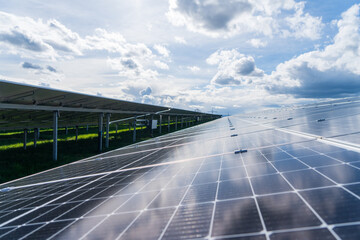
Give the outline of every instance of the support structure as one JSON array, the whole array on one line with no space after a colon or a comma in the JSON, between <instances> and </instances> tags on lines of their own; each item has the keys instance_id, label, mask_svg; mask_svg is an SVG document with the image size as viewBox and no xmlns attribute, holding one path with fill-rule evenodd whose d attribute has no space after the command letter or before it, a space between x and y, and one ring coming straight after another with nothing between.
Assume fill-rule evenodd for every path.
<instances>
[{"instance_id":1,"label":"support structure","mask_svg":"<svg viewBox=\"0 0 360 240\"><path fill-rule=\"evenodd\" d=\"M175 120L175 130L179 129L178 128L178 117L176 115Z\"/></svg>"},{"instance_id":2,"label":"support structure","mask_svg":"<svg viewBox=\"0 0 360 240\"><path fill-rule=\"evenodd\" d=\"M26 129L24 129L24 136L23 149L26 150L27 144L27 134L28 130Z\"/></svg>"},{"instance_id":3,"label":"support structure","mask_svg":"<svg viewBox=\"0 0 360 240\"><path fill-rule=\"evenodd\" d=\"M116 131L116 135L118 132L118 124L115 124Z\"/></svg>"},{"instance_id":4,"label":"support structure","mask_svg":"<svg viewBox=\"0 0 360 240\"><path fill-rule=\"evenodd\" d=\"M153 114L152 116L151 114L151 127L150 125L151 131L151 137L153 137L153 130L152 126L154 118Z\"/></svg>"},{"instance_id":5,"label":"support structure","mask_svg":"<svg viewBox=\"0 0 360 240\"><path fill-rule=\"evenodd\" d=\"M162 115L160 115L159 118L160 118L159 121L159 132L161 135L162 131Z\"/></svg>"},{"instance_id":6,"label":"support structure","mask_svg":"<svg viewBox=\"0 0 360 240\"><path fill-rule=\"evenodd\" d=\"M168 115L168 132L170 132L170 115Z\"/></svg>"},{"instance_id":7,"label":"support structure","mask_svg":"<svg viewBox=\"0 0 360 240\"><path fill-rule=\"evenodd\" d=\"M98 131L98 151L101 152L102 152L102 148L103 132L103 115L105 114L101 113L99 115Z\"/></svg>"},{"instance_id":8,"label":"support structure","mask_svg":"<svg viewBox=\"0 0 360 240\"><path fill-rule=\"evenodd\" d=\"M135 116L133 123L133 142L136 142L136 118Z\"/></svg>"},{"instance_id":9,"label":"support structure","mask_svg":"<svg viewBox=\"0 0 360 240\"><path fill-rule=\"evenodd\" d=\"M88 123L86 126L86 130L88 133Z\"/></svg>"},{"instance_id":10,"label":"support structure","mask_svg":"<svg viewBox=\"0 0 360 240\"><path fill-rule=\"evenodd\" d=\"M78 139L78 126L76 126L75 129L75 133L76 135L75 140L77 143Z\"/></svg>"},{"instance_id":11,"label":"support structure","mask_svg":"<svg viewBox=\"0 0 360 240\"><path fill-rule=\"evenodd\" d=\"M109 139L110 123L110 118L111 114L109 113L107 113L106 116L106 135L105 148L109 148Z\"/></svg>"},{"instance_id":12,"label":"support structure","mask_svg":"<svg viewBox=\"0 0 360 240\"><path fill-rule=\"evenodd\" d=\"M37 146L37 142L38 132L38 128L34 128L34 148L38 147Z\"/></svg>"},{"instance_id":13,"label":"support structure","mask_svg":"<svg viewBox=\"0 0 360 240\"><path fill-rule=\"evenodd\" d=\"M58 111L54 111L53 114L53 160L56 161L57 161L58 157L58 141L57 143L58 137L58 123L59 113Z\"/></svg>"},{"instance_id":14,"label":"support structure","mask_svg":"<svg viewBox=\"0 0 360 240\"><path fill-rule=\"evenodd\" d=\"M181 128L183 128L183 117L181 117Z\"/></svg>"},{"instance_id":15,"label":"support structure","mask_svg":"<svg viewBox=\"0 0 360 240\"><path fill-rule=\"evenodd\" d=\"M65 130L65 135L68 135L68 127L66 125Z\"/></svg>"}]
</instances>

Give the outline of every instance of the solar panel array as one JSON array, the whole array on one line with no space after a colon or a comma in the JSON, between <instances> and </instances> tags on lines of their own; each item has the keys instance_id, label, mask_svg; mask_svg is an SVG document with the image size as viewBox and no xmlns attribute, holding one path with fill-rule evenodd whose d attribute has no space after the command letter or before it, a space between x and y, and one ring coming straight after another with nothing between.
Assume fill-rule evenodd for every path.
<instances>
[{"instance_id":1,"label":"solar panel array","mask_svg":"<svg viewBox=\"0 0 360 240\"><path fill-rule=\"evenodd\" d=\"M319 105L311 105L301 108L289 108L219 119L215 121L120 149L1 185L0 202L0 239L253 239L360 239L360 173L359 126L360 103L356 100ZM234 154L239 150L248 150L242 153Z\"/></svg>"}]
</instances>

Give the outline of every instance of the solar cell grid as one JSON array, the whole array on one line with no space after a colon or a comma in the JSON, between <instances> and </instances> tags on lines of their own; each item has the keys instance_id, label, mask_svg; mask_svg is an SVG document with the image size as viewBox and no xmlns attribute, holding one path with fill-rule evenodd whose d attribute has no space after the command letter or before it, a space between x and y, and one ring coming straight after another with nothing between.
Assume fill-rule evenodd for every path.
<instances>
[{"instance_id":1,"label":"solar cell grid","mask_svg":"<svg viewBox=\"0 0 360 240\"><path fill-rule=\"evenodd\" d=\"M175 239L205 238L210 239L305 239L353 239L357 237L360 208L359 197L360 176L358 151L351 151L339 146L334 146L314 138L288 132L286 126L309 131L318 123L314 121L324 115L326 122L321 127L322 131L330 126L332 113L328 113L326 108L316 109L292 110L293 122L269 117L248 122L238 117L230 117L231 125L225 118L140 144L113 151L102 156L84 160L63 168L63 174L68 178L58 182L26 187L22 185L52 181L60 176L60 168L3 186L19 186L20 188L0 193L0 239L9 239L23 237L43 239L50 237L57 239L93 239L100 238ZM305 125L301 117L310 114L315 123ZM234 155L236 149L248 149L246 153ZM277 125L286 127L278 130ZM151 164L167 163L161 166ZM90 177L82 176L97 173ZM270 128L265 124L274 124ZM74 176L82 177L75 180ZM349 130L349 124L344 129Z\"/></svg>"}]
</instances>

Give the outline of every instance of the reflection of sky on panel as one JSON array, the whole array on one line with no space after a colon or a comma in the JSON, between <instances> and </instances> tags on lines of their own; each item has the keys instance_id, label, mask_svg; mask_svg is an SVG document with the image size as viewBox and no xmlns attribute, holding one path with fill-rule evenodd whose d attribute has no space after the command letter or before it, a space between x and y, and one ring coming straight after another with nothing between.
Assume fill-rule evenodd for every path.
<instances>
[{"instance_id":1,"label":"reflection of sky on panel","mask_svg":"<svg viewBox=\"0 0 360 240\"><path fill-rule=\"evenodd\" d=\"M14 236L23 230L22 234L31 237L46 238L46 233L53 235L55 239L180 239L238 237L245 239L305 239L310 238L333 239L337 232L344 234L343 228L360 220L360 203L359 188L356 183L360 186L360 153L329 145L325 143L243 121L234 117L230 117L231 123L225 118L197 127L192 128L141 144L131 150L142 151L154 147L160 149L130 154L131 147L112 152L108 157L98 161L78 162L73 172L97 171L96 162L111 169L119 167L124 158L135 169L122 172L114 172L85 179L79 179L46 185L47 192L65 188L59 193L53 192L55 200L51 203L8 224L3 227L21 226L2 236ZM16 210L21 211L19 207L30 201L30 195L23 189L8 192L7 198L15 200L9 204L3 204L4 194L0 198L1 223ZM323 132L326 127L331 132L339 131L330 119L318 131ZM248 149L247 153L233 154L236 149ZM80 187L72 193L62 196L66 191ZM40 205L32 204L24 209L31 209ZM31 221L36 228L25 225ZM19 200L19 194L24 194L24 200ZM29 188L32 192L37 193L39 189ZM350 124L345 124L350 129L356 126ZM166 148L164 142L174 146ZM173 141L177 136L181 136L180 140ZM44 223L51 221L51 225Z\"/></svg>"}]
</instances>

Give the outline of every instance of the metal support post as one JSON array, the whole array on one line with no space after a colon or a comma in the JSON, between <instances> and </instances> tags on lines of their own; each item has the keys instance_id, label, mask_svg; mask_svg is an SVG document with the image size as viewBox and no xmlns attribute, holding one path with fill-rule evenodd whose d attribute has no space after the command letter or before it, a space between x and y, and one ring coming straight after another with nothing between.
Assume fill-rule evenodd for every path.
<instances>
[{"instance_id":1,"label":"metal support post","mask_svg":"<svg viewBox=\"0 0 360 240\"><path fill-rule=\"evenodd\" d=\"M168 132L170 132L170 114L168 117Z\"/></svg>"},{"instance_id":2,"label":"metal support post","mask_svg":"<svg viewBox=\"0 0 360 240\"><path fill-rule=\"evenodd\" d=\"M75 140L77 143L78 139L78 126L75 127L76 136Z\"/></svg>"},{"instance_id":3,"label":"metal support post","mask_svg":"<svg viewBox=\"0 0 360 240\"><path fill-rule=\"evenodd\" d=\"M162 131L162 115L158 116L160 117L159 122L159 126L160 124L159 128L159 132L161 135Z\"/></svg>"},{"instance_id":4,"label":"metal support post","mask_svg":"<svg viewBox=\"0 0 360 240\"><path fill-rule=\"evenodd\" d=\"M133 127L133 142L136 142L136 117L134 118Z\"/></svg>"},{"instance_id":5,"label":"metal support post","mask_svg":"<svg viewBox=\"0 0 360 240\"><path fill-rule=\"evenodd\" d=\"M183 128L183 117L181 117L181 128Z\"/></svg>"},{"instance_id":6,"label":"metal support post","mask_svg":"<svg viewBox=\"0 0 360 240\"><path fill-rule=\"evenodd\" d=\"M151 127L150 125L151 131L151 137L153 137L153 130L152 126L154 118L153 114L152 116L151 114Z\"/></svg>"},{"instance_id":7,"label":"metal support post","mask_svg":"<svg viewBox=\"0 0 360 240\"><path fill-rule=\"evenodd\" d=\"M23 149L26 150L26 149L27 145L26 147L27 143L27 131L29 130L25 129L24 130L24 136Z\"/></svg>"},{"instance_id":8,"label":"metal support post","mask_svg":"<svg viewBox=\"0 0 360 240\"><path fill-rule=\"evenodd\" d=\"M176 115L175 122L175 130L177 130L178 124L178 117Z\"/></svg>"},{"instance_id":9,"label":"metal support post","mask_svg":"<svg viewBox=\"0 0 360 240\"><path fill-rule=\"evenodd\" d=\"M65 130L65 135L68 135L68 127L66 125Z\"/></svg>"},{"instance_id":10,"label":"metal support post","mask_svg":"<svg viewBox=\"0 0 360 240\"><path fill-rule=\"evenodd\" d=\"M110 121L110 118L111 114L107 113L106 116L106 138L105 147L108 148L109 148L109 138L110 124L109 125Z\"/></svg>"},{"instance_id":11,"label":"metal support post","mask_svg":"<svg viewBox=\"0 0 360 240\"><path fill-rule=\"evenodd\" d=\"M34 148L36 148L37 144L37 133L38 129L36 128L34 128Z\"/></svg>"},{"instance_id":12,"label":"metal support post","mask_svg":"<svg viewBox=\"0 0 360 240\"><path fill-rule=\"evenodd\" d=\"M86 126L86 130L88 133L88 123Z\"/></svg>"},{"instance_id":13,"label":"metal support post","mask_svg":"<svg viewBox=\"0 0 360 240\"><path fill-rule=\"evenodd\" d=\"M102 148L103 132L103 113L100 113L99 115L98 130L98 151L101 152L102 152Z\"/></svg>"},{"instance_id":14,"label":"metal support post","mask_svg":"<svg viewBox=\"0 0 360 240\"><path fill-rule=\"evenodd\" d=\"M58 123L59 113L58 111L54 111L53 114L53 160L56 161L57 161L58 155L58 146L57 142L58 138Z\"/></svg>"}]
</instances>

